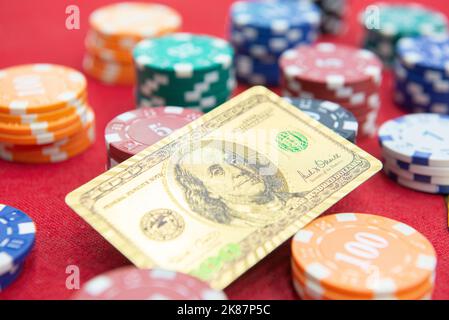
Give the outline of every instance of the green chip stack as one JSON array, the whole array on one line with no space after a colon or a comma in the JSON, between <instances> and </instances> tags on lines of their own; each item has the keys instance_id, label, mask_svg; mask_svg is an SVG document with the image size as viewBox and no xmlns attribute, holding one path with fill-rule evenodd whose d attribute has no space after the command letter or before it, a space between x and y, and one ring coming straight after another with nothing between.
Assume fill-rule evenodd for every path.
<instances>
[{"instance_id":1,"label":"green chip stack","mask_svg":"<svg viewBox=\"0 0 449 320\"><path fill-rule=\"evenodd\" d=\"M178 33L162 37L142 41L134 48L133 57L137 72L136 98L138 107L175 106L179 106L198 109L204 112L208 112L229 99L236 85L233 64L234 51L226 40L209 36L184 33Z\"/></svg>"},{"instance_id":2,"label":"green chip stack","mask_svg":"<svg viewBox=\"0 0 449 320\"><path fill-rule=\"evenodd\" d=\"M360 18L365 31L363 46L377 54L383 61L386 65L390 66L394 63L396 43L403 37L428 36L447 33L447 19L442 13L435 11L418 4L394 4L378 3L369 6L365 9Z\"/></svg>"}]
</instances>

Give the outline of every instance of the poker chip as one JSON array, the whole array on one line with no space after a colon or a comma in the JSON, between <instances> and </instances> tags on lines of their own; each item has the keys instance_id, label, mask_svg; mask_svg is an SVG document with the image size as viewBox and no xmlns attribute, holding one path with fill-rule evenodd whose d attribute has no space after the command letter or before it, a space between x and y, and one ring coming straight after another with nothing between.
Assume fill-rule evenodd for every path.
<instances>
[{"instance_id":1,"label":"poker chip","mask_svg":"<svg viewBox=\"0 0 449 320\"><path fill-rule=\"evenodd\" d=\"M297 233L292 239L292 271L295 288L299 294L311 299L422 299L428 297L433 289L436 264L436 254L430 242L416 230L406 224L387 218L370 214L352 213L339 213L325 216L315 220Z\"/></svg>"},{"instance_id":2,"label":"poker chip","mask_svg":"<svg viewBox=\"0 0 449 320\"><path fill-rule=\"evenodd\" d=\"M16 280L19 275L23 265L23 263L31 251L34 245L36 228L31 218L23 212L15 208L6 205L0 204L0 244L0 291L6 289L10 284Z\"/></svg>"},{"instance_id":3,"label":"poker chip","mask_svg":"<svg viewBox=\"0 0 449 320\"><path fill-rule=\"evenodd\" d=\"M407 171L413 174L423 175L428 176L436 176L449 177L449 167L433 167L417 165L395 159L393 155L389 154L383 150L384 154L388 155L386 162L393 166Z\"/></svg>"},{"instance_id":4,"label":"poker chip","mask_svg":"<svg viewBox=\"0 0 449 320\"><path fill-rule=\"evenodd\" d=\"M4 143L8 143L18 145L41 145L51 143L71 136L82 130L83 126L89 122L93 121L94 115L92 109L88 109L77 121L61 129L53 131L46 131L42 133L33 133L28 135L12 134L0 133L0 141Z\"/></svg>"},{"instance_id":5,"label":"poker chip","mask_svg":"<svg viewBox=\"0 0 449 320\"><path fill-rule=\"evenodd\" d=\"M302 1L269 1L257 0L255 1L238 1L231 6L229 16L229 38L236 52L235 65L237 77L240 82L251 84L274 85L279 84L279 69L278 60L282 52L299 44L309 44L315 41L319 32L320 20L320 12L318 7L313 3Z\"/></svg>"},{"instance_id":6,"label":"poker chip","mask_svg":"<svg viewBox=\"0 0 449 320\"><path fill-rule=\"evenodd\" d=\"M105 138L110 165L120 163L142 151L178 129L188 124L192 121L200 117L203 113L196 110L180 107L169 106L165 107L144 107L118 115L107 124L105 131Z\"/></svg>"},{"instance_id":7,"label":"poker chip","mask_svg":"<svg viewBox=\"0 0 449 320\"><path fill-rule=\"evenodd\" d=\"M320 9L321 13L321 32L325 34L338 34L343 31L344 23L344 19L346 8L346 0L312 0Z\"/></svg>"},{"instance_id":8,"label":"poker chip","mask_svg":"<svg viewBox=\"0 0 449 320\"><path fill-rule=\"evenodd\" d=\"M36 122L47 122L56 121L64 117L72 116L72 115L80 113L85 108L86 100L86 94L78 99L74 100L71 104L64 108L49 112L34 114L21 114L17 115L5 114L0 113L0 123L23 124L32 124Z\"/></svg>"},{"instance_id":9,"label":"poker chip","mask_svg":"<svg viewBox=\"0 0 449 320\"><path fill-rule=\"evenodd\" d=\"M17 265L15 265L7 272L4 274L0 276L0 292L4 291L8 287L16 281L20 275L23 269L23 263Z\"/></svg>"},{"instance_id":10,"label":"poker chip","mask_svg":"<svg viewBox=\"0 0 449 320\"><path fill-rule=\"evenodd\" d=\"M355 144L358 128L358 122L352 113L341 106L333 102L321 100L293 98L284 97L285 100L325 126L334 131L344 138Z\"/></svg>"},{"instance_id":11,"label":"poker chip","mask_svg":"<svg viewBox=\"0 0 449 320\"><path fill-rule=\"evenodd\" d=\"M89 24L94 31L108 41L117 42L119 45L123 43L125 39L131 39L137 42L145 38L160 36L177 30L181 27L182 20L179 14L173 9L167 6L159 4L130 2L124 2L113 4L102 7L94 11L89 18Z\"/></svg>"},{"instance_id":12,"label":"poker chip","mask_svg":"<svg viewBox=\"0 0 449 320\"><path fill-rule=\"evenodd\" d=\"M391 170L387 166L384 170L389 177L399 184L405 187L419 191L428 193L443 194L449 194L449 185L438 185L430 183L425 183L412 180L404 178Z\"/></svg>"},{"instance_id":13,"label":"poker chip","mask_svg":"<svg viewBox=\"0 0 449 320\"><path fill-rule=\"evenodd\" d=\"M392 65L395 57L395 48L398 41L402 38L406 37L429 36L443 34L447 32L447 19L442 13L435 11L418 4L398 4L376 3L365 9L360 18L365 34L364 43L364 47L374 52L388 65Z\"/></svg>"},{"instance_id":14,"label":"poker chip","mask_svg":"<svg viewBox=\"0 0 449 320\"><path fill-rule=\"evenodd\" d=\"M94 135L90 135L92 139L86 139L86 133L94 124L95 117L92 109L87 103L86 79L81 73L68 67L48 64L36 64L11 67L0 71L0 86L5 89L0 94L0 159L16 162L29 163L49 163L62 161L77 155L87 149L93 142ZM59 153L48 154L47 150L52 149L56 146L60 147Z\"/></svg>"},{"instance_id":15,"label":"poker chip","mask_svg":"<svg viewBox=\"0 0 449 320\"><path fill-rule=\"evenodd\" d=\"M89 17L90 28L85 40L86 54L83 61L83 69L90 76L107 84L120 85L130 85L135 83L136 74L133 65L133 56L132 51L136 44L144 39L162 36L179 30L182 23L181 15L173 9L165 5L149 3L123 2L106 6L96 9Z\"/></svg>"},{"instance_id":16,"label":"poker chip","mask_svg":"<svg viewBox=\"0 0 449 320\"><path fill-rule=\"evenodd\" d=\"M0 145L0 158L4 160L9 161L32 164L49 163L55 163L67 160L85 151L94 143L95 137L95 130L94 119L92 119L85 127L82 131L73 136L57 141L57 142L44 145L29 146L7 145Z\"/></svg>"},{"instance_id":17,"label":"poker chip","mask_svg":"<svg viewBox=\"0 0 449 320\"><path fill-rule=\"evenodd\" d=\"M326 100L337 103L351 112L359 123L359 136L372 136L376 130L376 122L380 104L379 91L382 73L382 63L376 56L367 50L324 42L309 46L298 46L283 53L279 61L281 73L281 85L282 93L286 96L311 99Z\"/></svg>"},{"instance_id":18,"label":"poker chip","mask_svg":"<svg viewBox=\"0 0 449 320\"><path fill-rule=\"evenodd\" d=\"M449 177L439 176L432 176L417 174L404 170L397 166L392 165L388 163L384 164L384 168L387 174L397 176L395 177L426 184L441 186L440 190L448 189L449 185Z\"/></svg>"},{"instance_id":19,"label":"poker chip","mask_svg":"<svg viewBox=\"0 0 449 320\"><path fill-rule=\"evenodd\" d=\"M92 279L86 283L74 297L77 300L227 300L225 293L211 288L208 284L192 276L178 272L160 269L155 269L143 270L130 266L113 270Z\"/></svg>"},{"instance_id":20,"label":"poker chip","mask_svg":"<svg viewBox=\"0 0 449 320\"><path fill-rule=\"evenodd\" d=\"M449 115L443 115L424 113L418 113L400 117L386 122L379 128L379 140L382 150L382 154L385 160L384 170L386 174L400 185L419 191L431 193L449 193L449 131L447 130L449 123Z\"/></svg>"},{"instance_id":21,"label":"poker chip","mask_svg":"<svg viewBox=\"0 0 449 320\"><path fill-rule=\"evenodd\" d=\"M120 85L125 85L134 83L135 79L135 75L134 68L132 64L122 64L113 62L109 62L102 60L87 53L83 59L83 68L86 73L94 78L98 79L107 84Z\"/></svg>"},{"instance_id":22,"label":"poker chip","mask_svg":"<svg viewBox=\"0 0 449 320\"><path fill-rule=\"evenodd\" d=\"M77 99L81 97L86 90L86 81L84 76L79 72L68 67L51 64L30 64L15 66L0 70L0 86L2 90L0 94L0 113L15 115L32 114L36 114L58 110L72 105Z\"/></svg>"},{"instance_id":23,"label":"poker chip","mask_svg":"<svg viewBox=\"0 0 449 320\"><path fill-rule=\"evenodd\" d=\"M133 55L137 71L136 97L138 106L159 106L172 105L203 110L213 108L227 100L231 95L235 87L235 75L232 69L234 51L227 41L215 37L185 33L178 33L161 37L142 41L135 47Z\"/></svg>"},{"instance_id":24,"label":"poker chip","mask_svg":"<svg viewBox=\"0 0 449 320\"><path fill-rule=\"evenodd\" d=\"M437 167L449 167L449 133L448 129L449 121L449 116L438 115L434 114L414 114L401 117L385 122L379 130L379 140L382 147L397 157L397 159L415 164Z\"/></svg>"},{"instance_id":25,"label":"poker chip","mask_svg":"<svg viewBox=\"0 0 449 320\"><path fill-rule=\"evenodd\" d=\"M397 60L394 70L395 77L394 102L406 111L410 113L435 113L449 115L449 67L447 63L449 56L449 37L446 35L430 36L411 38L402 38L397 45Z\"/></svg>"}]
</instances>

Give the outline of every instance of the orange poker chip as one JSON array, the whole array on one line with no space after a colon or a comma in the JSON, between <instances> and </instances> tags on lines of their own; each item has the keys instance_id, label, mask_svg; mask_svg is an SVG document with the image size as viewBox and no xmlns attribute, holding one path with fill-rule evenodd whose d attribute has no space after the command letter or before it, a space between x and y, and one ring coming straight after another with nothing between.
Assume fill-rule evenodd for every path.
<instances>
[{"instance_id":1,"label":"orange poker chip","mask_svg":"<svg viewBox=\"0 0 449 320\"><path fill-rule=\"evenodd\" d=\"M0 103L0 113L16 115L49 112L69 106L73 102L80 98L86 92L86 80L83 74L71 68L52 64L30 64L11 67L6 69L0 70Z\"/></svg>"},{"instance_id":2,"label":"orange poker chip","mask_svg":"<svg viewBox=\"0 0 449 320\"><path fill-rule=\"evenodd\" d=\"M430 242L419 232L407 225L394 220L369 214L347 213L341 213L327 216L317 219L296 234L292 241L292 258L299 271L307 281L318 283L321 287L336 293L360 298L381 299L398 298L406 296L411 296L431 279L435 273L436 261L436 254Z\"/></svg>"},{"instance_id":3,"label":"orange poker chip","mask_svg":"<svg viewBox=\"0 0 449 320\"><path fill-rule=\"evenodd\" d=\"M89 18L89 22L92 29L103 38L113 42L119 42L124 39L129 39L139 41L145 38L164 35L164 34L177 31L181 27L182 21L180 14L170 7L161 4L141 3L123 2L121 3L113 4L102 7L94 11Z\"/></svg>"},{"instance_id":4,"label":"orange poker chip","mask_svg":"<svg viewBox=\"0 0 449 320\"><path fill-rule=\"evenodd\" d=\"M34 155L12 154L7 154L0 152L0 157L4 160L15 162L34 164L53 163L61 162L69 159L85 151L92 145L93 141L86 140L81 143L69 148L62 148L59 152L46 155L40 155L38 154Z\"/></svg>"},{"instance_id":5,"label":"orange poker chip","mask_svg":"<svg viewBox=\"0 0 449 320\"><path fill-rule=\"evenodd\" d=\"M31 124L37 122L55 121L63 117L69 116L74 114L79 113L80 109L83 109L87 101L86 96L88 95L84 94L80 98L72 101L67 107L48 112L31 114L13 115L0 113L0 122L6 123L27 124Z\"/></svg>"},{"instance_id":6,"label":"orange poker chip","mask_svg":"<svg viewBox=\"0 0 449 320\"><path fill-rule=\"evenodd\" d=\"M86 113L81 116L80 120L60 130L33 135L20 135L6 134L0 133L0 142L18 145L39 145L48 144L65 138L75 134L81 130L86 123L90 122L94 118L94 114L92 109L88 108Z\"/></svg>"},{"instance_id":7,"label":"orange poker chip","mask_svg":"<svg viewBox=\"0 0 449 320\"><path fill-rule=\"evenodd\" d=\"M86 54L83 60L83 68L86 73L94 78L102 81L109 84L118 84L129 85L135 83L135 71L132 65L124 65L113 63L106 63L92 56L93 55Z\"/></svg>"},{"instance_id":8,"label":"orange poker chip","mask_svg":"<svg viewBox=\"0 0 449 320\"><path fill-rule=\"evenodd\" d=\"M59 140L55 142L43 145L24 145L4 144L0 144L0 151L9 152L17 154L34 154L38 153L43 155L50 154L55 150L59 150L59 148L63 146L67 146L76 144L80 141L87 140L93 140L96 132L92 132L95 122L93 117L91 120L86 123L82 130L69 137Z\"/></svg>"},{"instance_id":9,"label":"orange poker chip","mask_svg":"<svg viewBox=\"0 0 449 320\"><path fill-rule=\"evenodd\" d=\"M91 28L86 35L85 44L91 44L99 48L103 48L115 51L126 51L131 52L136 44L142 39L136 40L138 39L132 39L124 37L117 40L105 38L93 30Z\"/></svg>"},{"instance_id":10,"label":"orange poker chip","mask_svg":"<svg viewBox=\"0 0 449 320\"><path fill-rule=\"evenodd\" d=\"M126 64L132 67L133 59L132 54L132 50L127 51L125 50L113 49L101 47L97 42L88 37L86 37L85 45L88 52L99 59L111 62Z\"/></svg>"},{"instance_id":11,"label":"orange poker chip","mask_svg":"<svg viewBox=\"0 0 449 320\"><path fill-rule=\"evenodd\" d=\"M44 134L50 132L55 132L63 129L77 122L81 121L82 117L84 117L87 111L87 107L84 105L76 112L53 121L46 121L36 122L28 124L6 123L0 123L0 133L19 135L35 135Z\"/></svg>"},{"instance_id":12,"label":"orange poker chip","mask_svg":"<svg viewBox=\"0 0 449 320\"><path fill-rule=\"evenodd\" d=\"M305 276L298 268L292 258L291 265L292 277L296 284L303 288L303 292L309 299L322 300L372 300L380 297L370 295L351 295L351 292L339 292L323 287L320 283L312 281ZM392 297L388 299L413 300L423 299L423 297L431 295L434 287L434 273L432 276L419 286L412 291Z\"/></svg>"},{"instance_id":13,"label":"orange poker chip","mask_svg":"<svg viewBox=\"0 0 449 320\"><path fill-rule=\"evenodd\" d=\"M0 147L0 157L4 160L25 163L53 163L63 161L75 156L84 151L95 141L95 122L93 118L92 121L86 125L83 131L68 139L64 139L52 144L41 146L31 146L28 150L23 147L25 146L14 146L19 148L11 150Z\"/></svg>"}]
</instances>

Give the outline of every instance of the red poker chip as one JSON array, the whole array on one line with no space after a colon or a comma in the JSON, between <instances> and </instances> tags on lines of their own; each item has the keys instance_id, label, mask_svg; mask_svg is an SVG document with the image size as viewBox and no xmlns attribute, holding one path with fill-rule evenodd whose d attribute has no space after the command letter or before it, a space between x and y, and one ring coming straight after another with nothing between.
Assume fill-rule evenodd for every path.
<instances>
[{"instance_id":1,"label":"red poker chip","mask_svg":"<svg viewBox=\"0 0 449 320\"><path fill-rule=\"evenodd\" d=\"M147 107L134 110L122 114L116 117L107 124L105 131L105 138L110 154L115 158L125 160L131 157L167 136L176 130L183 127L204 114L200 111L179 107L168 106L166 107Z\"/></svg>"},{"instance_id":2,"label":"red poker chip","mask_svg":"<svg viewBox=\"0 0 449 320\"><path fill-rule=\"evenodd\" d=\"M320 92L298 91L287 88L284 88L282 91L284 95L295 97L311 99L326 100L334 102L340 104L348 105L350 108L354 108L359 109L365 105L369 105L370 97L377 94L377 91L373 92L356 92L352 94L347 98L340 98L333 96L327 95L322 92Z\"/></svg>"},{"instance_id":3,"label":"red poker chip","mask_svg":"<svg viewBox=\"0 0 449 320\"><path fill-rule=\"evenodd\" d=\"M327 43L320 43L310 46L301 46L285 51L280 58L280 67L284 76L291 78L324 85L328 88L339 88L343 86L359 83L368 82L380 83L382 68L382 63L373 53L367 50L337 44Z\"/></svg>"},{"instance_id":4,"label":"red poker chip","mask_svg":"<svg viewBox=\"0 0 449 320\"><path fill-rule=\"evenodd\" d=\"M337 90L332 90L325 88L312 87L305 83L297 81L297 80L281 78L281 87L285 90L290 92L296 96L302 95L317 99L336 101L347 102L351 101L361 95L368 96L375 93L379 92L379 87L374 85L361 89L356 89L350 86L343 87Z\"/></svg>"},{"instance_id":5,"label":"red poker chip","mask_svg":"<svg viewBox=\"0 0 449 320\"><path fill-rule=\"evenodd\" d=\"M94 278L87 282L73 298L76 300L227 300L225 292L213 289L206 283L194 277L178 272L160 269L152 269L144 270L131 266L127 266L105 273Z\"/></svg>"}]
</instances>

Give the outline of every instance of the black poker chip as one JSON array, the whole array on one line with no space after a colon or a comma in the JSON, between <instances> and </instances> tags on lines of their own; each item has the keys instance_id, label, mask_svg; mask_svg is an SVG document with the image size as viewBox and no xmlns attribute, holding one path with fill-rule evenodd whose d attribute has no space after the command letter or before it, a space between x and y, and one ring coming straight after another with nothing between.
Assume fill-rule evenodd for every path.
<instances>
[{"instance_id":1,"label":"black poker chip","mask_svg":"<svg viewBox=\"0 0 449 320\"><path fill-rule=\"evenodd\" d=\"M337 103L323 100L300 98L294 98L284 97L285 100L325 126L331 129L350 142L355 143L358 129L358 122L352 113Z\"/></svg>"}]
</instances>

